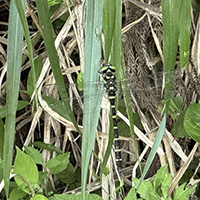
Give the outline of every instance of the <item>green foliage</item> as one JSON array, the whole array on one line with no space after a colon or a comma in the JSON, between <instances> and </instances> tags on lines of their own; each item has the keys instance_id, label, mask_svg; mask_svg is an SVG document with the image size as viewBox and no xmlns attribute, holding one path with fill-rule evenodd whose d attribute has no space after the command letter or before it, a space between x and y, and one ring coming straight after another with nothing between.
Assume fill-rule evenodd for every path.
<instances>
[{"instance_id":1,"label":"green foliage","mask_svg":"<svg viewBox=\"0 0 200 200\"><path fill-rule=\"evenodd\" d=\"M188 107L185 114L184 121L184 127L188 135L195 141L200 143L200 125L200 106L199 104L191 103Z\"/></svg>"},{"instance_id":2,"label":"green foliage","mask_svg":"<svg viewBox=\"0 0 200 200\"><path fill-rule=\"evenodd\" d=\"M166 122L166 116L165 114L160 125L157 133L156 134L155 140L149 155L147 160L142 174L140 180L139 184L136 186L139 187L143 180L153 160L157 151L158 146L159 146L163 136L165 128Z\"/></svg>"},{"instance_id":3,"label":"green foliage","mask_svg":"<svg viewBox=\"0 0 200 200\"><path fill-rule=\"evenodd\" d=\"M42 195L37 195L33 197L29 200L47 200L49 199Z\"/></svg>"},{"instance_id":4,"label":"green foliage","mask_svg":"<svg viewBox=\"0 0 200 200\"><path fill-rule=\"evenodd\" d=\"M15 187L11 192L9 198L9 200L17 200L22 198L28 194L19 188L17 187Z\"/></svg>"},{"instance_id":5,"label":"green foliage","mask_svg":"<svg viewBox=\"0 0 200 200\"><path fill-rule=\"evenodd\" d=\"M167 111L168 107L168 100L172 97L173 81L174 74L173 73L177 54L178 44L180 47L180 59L181 67L187 65L189 57L190 43L190 13L191 1L174 0L168 1L163 0L162 3L163 28L163 43L164 65L164 72L166 72L165 77L165 92L166 108Z\"/></svg>"},{"instance_id":6,"label":"green foliage","mask_svg":"<svg viewBox=\"0 0 200 200\"><path fill-rule=\"evenodd\" d=\"M47 2L49 6L53 6L57 4L63 3L63 0L48 0Z\"/></svg>"},{"instance_id":7,"label":"green foliage","mask_svg":"<svg viewBox=\"0 0 200 200\"><path fill-rule=\"evenodd\" d=\"M103 1L89 0L85 0L86 10L85 38L84 59L84 88L86 87L87 83L91 83L95 82L99 80L99 76L98 71L100 65L101 53L101 37L102 29L103 7ZM97 98L95 99L89 98L84 99L84 106L83 127L82 148L81 177L82 198L85 199L87 177L89 162L92 151L96 133L97 127L100 111L100 106L102 98ZM87 98L91 94L98 95L101 97L103 96L103 92L100 87L98 90L93 84L90 88L84 90L84 94Z\"/></svg>"},{"instance_id":8,"label":"green foliage","mask_svg":"<svg viewBox=\"0 0 200 200\"><path fill-rule=\"evenodd\" d=\"M6 91L7 95L6 96L6 116L5 129L4 140L3 167L3 176L5 184L5 191L8 199L9 185L9 179L10 171L12 166L13 148L15 130L16 112L17 108L19 91L20 77L20 70L22 59L23 35L23 31L22 27L16 7L14 1L12 0L10 3L9 18L7 50L7 75L6 80L7 78ZM25 9L25 0L22 0L23 10Z\"/></svg>"},{"instance_id":9,"label":"green foliage","mask_svg":"<svg viewBox=\"0 0 200 200\"><path fill-rule=\"evenodd\" d=\"M133 195L132 199L137 199L136 196L136 191L140 194L141 198L141 199L150 200L158 200L162 199L167 200L172 200L171 198L167 198L168 190L170 187L172 183L172 177L171 173L169 174L167 174L167 165L165 165L158 170L154 179L153 183L152 183L148 180L142 181L141 185L137 191L136 188L138 188L138 183L139 185L140 180L136 178L133 179L133 182L135 186L130 190L125 200L127 200L131 199L130 193L132 195ZM185 188L186 183L185 183L181 185L175 190L173 200L187 200L192 193L193 193L196 186L194 186L190 188Z\"/></svg>"},{"instance_id":10,"label":"green foliage","mask_svg":"<svg viewBox=\"0 0 200 200\"><path fill-rule=\"evenodd\" d=\"M48 161L47 161L46 165L50 170L51 174L55 174L59 173L64 170L69 162L69 159L70 153L66 152L68 153L65 153L58 155L57 156L53 158Z\"/></svg>"},{"instance_id":11,"label":"green foliage","mask_svg":"<svg viewBox=\"0 0 200 200\"><path fill-rule=\"evenodd\" d=\"M53 146L55 145L49 144L44 143L42 142L38 141L33 143L34 145L35 146L42 149L45 149L51 152L52 154L54 151L58 154L64 153L59 149L60 148Z\"/></svg>"},{"instance_id":12,"label":"green foliage","mask_svg":"<svg viewBox=\"0 0 200 200\"><path fill-rule=\"evenodd\" d=\"M29 102L22 100L18 100L17 103L17 110L21 110L22 109L28 105L29 105ZM5 105L0 108L0 117L2 118L6 117L7 109L9 109L9 108L8 104Z\"/></svg>"},{"instance_id":13,"label":"green foliage","mask_svg":"<svg viewBox=\"0 0 200 200\"><path fill-rule=\"evenodd\" d=\"M58 87L58 91L61 98L62 99L68 99L68 94L66 93L65 86L61 70L60 69L57 52L55 47L54 44L54 39L52 31L52 26L50 20L50 15L48 11L48 8L47 1L44 1L36 0L37 10L38 8L38 14L40 22L42 28L42 32L46 50L50 61L52 70ZM76 121L70 107L69 102L65 101L63 101L65 107L64 108L66 113L68 113L70 117L70 121L72 121L78 132L81 133L79 129Z\"/></svg>"},{"instance_id":14,"label":"green foliage","mask_svg":"<svg viewBox=\"0 0 200 200\"><path fill-rule=\"evenodd\" d=\"M175 190L175 192L173 200L188 200L190 195L193 193L196 187L196 185L190 188L185 188L186 183L185 183L181 185Z\"/></svg>"},{"instance_id":15,"label":"green foliage","mask_svg":"<svg viewBox=\"0 0 200 200\"><path fill-rule=\"evenodd\" d=\"M28 146L24 146L25 150L25 151L33 160L36 164L40 164L43 165L44 164L43 161L44 163L41 153L38 153L40 152L36 149L32 147Z\"/></svg>"},{"instance_id":16,"label":"green foliage","mask_svg":"<svg viewBox=\"0 0 200 200\"><path fill-rule=\"evenodd\" d=\"M58 194L57 194L52 197L48 199L51 200L82 200L82 198L81 194L73 194L69 195L61 194L60 195ZM86 194L85 199L88 200L101 200L103 199L99 196L95 194Z\"/></svg>"},{"instance_id":17,"label":"green foliage","mask_svg":"<svg viewBox=\"0 0 200 200\"><path fill-rule=\"evenodd\" d=\"M69 163L69 159L70 153L60 153L46 162L43 159L41 153L33 147L28 146L24 146L25 151L26 153L22 152L17 146L17 153L14 164L14 173L16 174L14 178L16 185L12 190L10 194L9 200L15 200L32 196L31 199L47 199L47 197L43 196L42 191L47 196L53 193L51 188L49 192L46 186L45 190L44 192L42 186L46 180L48 180L49 175L54 174L58 179L64 183L68 184L69 188L76 182L74 181L79 181L79 185L80 187L80 173L75 171L74 167ZM58 151L56 148L52 148L52 146L47 144L41 144L40 142L40 146L47 147L53 152ZM37 164L42 165L44 169L50 169L44 172L38 171ZM41 194L37 194L39 190ZM64 194L61 198L65 196ZM78 176L79 178L77 178L77 174ZM55 199L57 199L58 195Z\"/></svg>"},{"instance_id":18,"label":"green foliage","mask_svg":"<svg viewBox=\"0 0 200 200\"><path fill-rule=\"evenodd\" d=\"M32 158L26 154L21 151L18 147L16 147L17 151L17 153L14 165L14 169L13 173L17 174L16 175L14 178L16 183L19 187L20 189L29 194L35 189L35 185L37 188L38 180L39 182L39 177L37 167Z\"/></svg>"}]
</instances>

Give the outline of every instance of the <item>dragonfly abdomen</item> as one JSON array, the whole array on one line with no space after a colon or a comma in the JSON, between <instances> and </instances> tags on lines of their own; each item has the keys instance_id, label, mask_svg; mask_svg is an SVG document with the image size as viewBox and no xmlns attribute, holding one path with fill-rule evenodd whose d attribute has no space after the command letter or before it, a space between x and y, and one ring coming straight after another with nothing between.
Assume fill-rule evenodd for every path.
<instances>
[{"instance_id":1,"label":"dragonfly abdomen","mask_svg":"<svg viewBox=\"0 0 200 200\"><path fill-rule=\"evenodd\" d=\"M122 162L121 156L121 152L119 136L117 124L116 113L115 98L116 96L117 86L115 73L116 69L112 65L108 65L104 64L103 65L100 69L99 72L103 78L105 82L104 86L108 95L111 106L112 115L113 123L114 139L115 155L115 159L118 171L121 172Z\"/></svg>"}]
</instances>

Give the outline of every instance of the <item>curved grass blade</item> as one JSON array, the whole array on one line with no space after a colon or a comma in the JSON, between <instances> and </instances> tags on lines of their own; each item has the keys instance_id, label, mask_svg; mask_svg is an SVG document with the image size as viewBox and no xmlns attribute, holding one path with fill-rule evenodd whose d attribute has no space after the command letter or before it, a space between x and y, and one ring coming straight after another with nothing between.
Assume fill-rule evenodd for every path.
<instances>
[{"instance_id":1,"label":"curved grass blade","mask_svg":"<svg viewBox=\"0 0 200 200\"><path fill-rule=\"evenodd\" d=\"M6 101L7 107L7 112L5 126L4 145L3 160L4 158L3 167L3 176L5 184L5 191L8 199L9 187L9 177L12 164L13 151L13 147L15 131L15 123L16 113L18 101L19 88L20 78L20 70L22 57L23 35L23 31L22 27L16 7L14 1L12 0L10 4L9 21L8 37L7 58L7 83L6 87L7 91ZM22 0L22 5L25 10L25 0Z\"/></svg>"},{"instance_id":2,"label":"curved grass blade","mask_svg":"<svg viewBox=\"0 0 200 200\"><path fill-rule=\"evenodd\" d=\"M166 122L166 114L164 114L162 121L159 127L158 131L156 135L155 140L149 155L147 161L140 179L140 181L137 187L137 190L144 179L145 176L155 156L157 150L159 146L163 136L165 128Z\"/></svg>"},{"instance_id":3,"label":"curved grass blade","mask_svg":"<svg viewBox=\"0 0 200 200\"><path fill-rule=\"evenodd\" d=\"M50 20L50 16L47 1L36 0L36 4L37 6L40 23L41 24L44 41L47 53L49 56L50 61L52 69L58 88L58 89L61 99L67 99L68 97L67 92L66 94L65 86L62 74L60 68L58 60L57 52L54 45L54 40L53 36L51 23ZM79 129L73 114L71 111L71 109L69 103L66 101L64 101L65 109L67 113L69 110L69 115L71 119L71 120L79 133L81 133Z\"/></svg>"}]
</instances>

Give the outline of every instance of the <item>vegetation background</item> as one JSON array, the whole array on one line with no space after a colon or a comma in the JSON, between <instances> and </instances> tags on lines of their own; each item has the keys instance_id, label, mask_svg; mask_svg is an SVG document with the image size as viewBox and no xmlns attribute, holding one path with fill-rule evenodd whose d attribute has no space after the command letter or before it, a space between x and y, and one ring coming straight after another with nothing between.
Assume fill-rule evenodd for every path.
<instances>
[{"instance_id":1,"label":"vegetation background","mask_svg":"<svg viewBox=\"0 0 200 200\"><path fill-rule=\"evenodd\" d=\"M0 82L0 97L1 101L0 118L0 181L5 180L0 184L1 198L18 199L88 199L138 199L196 199L200 196L198 187L199 181L199 121L200 117L199 96L199 27L200 23L199 10L199 1L193 0L177 0L169 1L163 0L141 1L137 0L117 1L112 0L96 1L70 1L54 0L48 1L0 0L0 67L1 71ZM97 72L102 59L107 63L111 63L117 68L117 78L122 90L118 97L118 122L122 151L123 174L119 175L116 168L112 151L113 135L109 134L109 140L107 134L112 131L112 123L109 129L109 103L104 103L102 107L100 122L99 117L103 92L103 84L99 84L99 76ZM81 93L75 85L80 85L83 80L84 102ZM80 78L84 71L84 79Z\"/></svg>"}]
</instances>

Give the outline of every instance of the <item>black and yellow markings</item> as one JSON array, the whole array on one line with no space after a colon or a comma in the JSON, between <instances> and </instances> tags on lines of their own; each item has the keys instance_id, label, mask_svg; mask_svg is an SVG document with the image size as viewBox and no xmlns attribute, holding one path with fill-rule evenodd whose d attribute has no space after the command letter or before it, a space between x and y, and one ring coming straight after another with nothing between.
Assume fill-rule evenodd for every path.
<instances>
[{"instance_id":1,"label":"black and yellow markings","mask_svg":"<svg viewBox=\"0 0 200 200\"><path fill-rule=\"evenodd\" d=\"M99 73L103 78L105 82L104 84L104 88L105 88L107 93L108 93L109 100L111 105L112 113L114 137L115 156L115 159L117 167L119 172L121 172L121 163L122 161L121 156L121 152L119 136L118 131L116 115L115 99L117 88L115 72L116 72L116 68L113 66L109 64L103 64L101 68L99 69Z\"/></svg>"}]
</instances>

